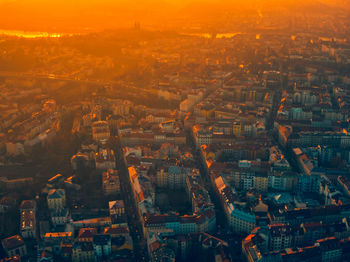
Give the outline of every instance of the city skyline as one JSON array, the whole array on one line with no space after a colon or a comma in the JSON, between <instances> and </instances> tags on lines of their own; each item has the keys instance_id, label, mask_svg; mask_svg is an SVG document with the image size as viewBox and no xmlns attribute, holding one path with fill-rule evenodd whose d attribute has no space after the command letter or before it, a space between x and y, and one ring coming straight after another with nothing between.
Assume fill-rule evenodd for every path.
<instances>
[{"instance_id":1,"label":"city skyline","mask_svg":"<svg viewBox=\"0 0 350 262\"><path fill-rule=\"evenodd\" d=\"M238 0L214 1L170 0L132 1L88 1L0 0L0 262L18 261L23 262L123 262L184 262L188 261L211 262L333 262L350 261L350 6L348 0L320 1Z\"/></svg>"}]
</instances>

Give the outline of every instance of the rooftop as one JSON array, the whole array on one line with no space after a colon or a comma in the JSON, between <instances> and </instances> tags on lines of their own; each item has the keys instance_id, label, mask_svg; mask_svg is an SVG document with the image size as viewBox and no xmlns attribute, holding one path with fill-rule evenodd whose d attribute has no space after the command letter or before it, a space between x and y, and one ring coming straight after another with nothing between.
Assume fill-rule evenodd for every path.
<instances>
[{"instance_id":1,"label":"rooftop","mask_svg":"<svg viewBox=\"0 0 350 262\"><path fill-rule=\"evenodd\" d=\"M23 240L20 235L16 235L2 240L2 244L5 249L7 250L11 250L21 246L25 244Z\"/></svg>"},{"instance_id":2,"label":"rooftop","mask_svg":"<svg viewBox=\"0 0 350 262\"><path fill-rule=\"evenodd\" d=\"M50 189L48 193L48 199L59 199L65 197L65 190L63 189Z\"/></svg>"},{"instance_id":3,"label":"rooftop","mask_svg":"<svg viewBox=\"0 0 350 262\"><path fill-rule=\"evenodd\" d=\"M23 200L21 203L20 208L21 210L34 209L36 208L36 204L35 200Z\"/></svg>"}]
</instances>

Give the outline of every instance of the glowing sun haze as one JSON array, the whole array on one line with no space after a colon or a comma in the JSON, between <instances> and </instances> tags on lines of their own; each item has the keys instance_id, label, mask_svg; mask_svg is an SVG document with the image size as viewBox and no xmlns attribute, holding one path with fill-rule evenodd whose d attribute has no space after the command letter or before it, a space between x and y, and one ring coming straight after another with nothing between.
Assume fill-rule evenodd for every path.
<instances>
[{"instance_id":1,"label":"glowing sun haze","mask_svg":"<svg viewBox=\"0 0 350 262\"><path fill-rule=\"evenodd\" d=\"M136 21L143 23L164 24L173 19L178 19L182 17L192 18L192 14L196 14L196 19L201 18L205 19L208 14L219 15L224 11L245 13L245 9L254 10L264 8L267 10L278 7L292 7L309 2L335 5L350 6L349 0L324 0L314 1L308 0L304 1L278 0L132 0L25 0L0 0L0 29L23 30L33 30L57 32L65 31L70 32L80 31L84 29L101 30L129 26Z\"/></svg>"}]
</instances>

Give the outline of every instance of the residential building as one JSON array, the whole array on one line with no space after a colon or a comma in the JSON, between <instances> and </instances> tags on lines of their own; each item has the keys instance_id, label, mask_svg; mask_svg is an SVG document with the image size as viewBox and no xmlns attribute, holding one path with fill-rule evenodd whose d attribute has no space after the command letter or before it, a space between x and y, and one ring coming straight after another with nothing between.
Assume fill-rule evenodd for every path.
<instances>
[{"instance_id":1,"label":"residential building","mask_svg":"<svg viewBox=\"0 0 350 262\"><path fill-rule=\"evenodd\" d=\"M23 200L20 206L20 232L23 238L36 238L36 232L37 234L36 227L36 202L33 200Z\"/></svg>"},{"instance_id":2,"label":"residential building","mask_svg":"<svg viewBox=\"0 0 350 262\"><path fill-rule=\"evenodd\" d=\"M105 195L112 195L120 193L120 184L119 175L117 170L110 169L107 171L102 173L102 188Z\"/></svg>"},{"instance_id":3,"label":"residential building","mask_svg":"<svg viewBox=\"0 0 350 262\"><path fill-rule=\"evenodd\" d=\"M230 227L234 232L239 233L250 233L252 229L256 228L256 217L253 211L251 210L243 204L236 204L234 195L230 187L226 183L221 176L217 176L219 177L215 178L214 185L216 190L219 195L221 202L223 208Z\"/></svg>"},{"instance_id":4,"label":"residential building","mask_svg":"<svg viewBox=\"0 0 350 262\"><path fill-rule=\"evenodd\" d=\"M75 262L93 262L95 261L95 257L94 250L92 242L78 242L74 243L72 251L72 261Z\"/></svg>"},{"instance_id":5,"label":"residential building","mask_svg":"<svg viewBox=\"0 0 350 262\"><path fill-rule=\"evenodd\" d=\"M69 209L65 208L61 209L51 211L50 216L51 214L51 219L52 225L57 226L62 225L62 226L67 224L70 220L70 213Z\"/></svg>"},{"instance_id":6,"label":"residential building","mask_svg":"<svg viewBox=\"0 0 350 262\"><path fill-rule=\"evenodd\" d=\"M104 171L111 169L116 169L116 158L114 152L114 150L110 149L101 149L95 156L95 165L97 170L101 170Z\"/></svg>"},{"instance_id":7,"label":"residential building","mask_svg":"<svg viewBox=\"0 0 350 262\"><path fill-rule=\"evenodd\" d=\"M282 224L273 224L268 226L269 228L270 235L269 240L269 248L272 250L280 250L292 247L294 234L294 231L292 227L288 225Z\"/></svg>"},{"instance_id":8,"label":"residential building","mask_svg":"<svg viewBox=\"0 0 350 262\"><path fill-rule=\"evenodd\" d=\"M92 243L93 241L93 237L96 233L97 235L97 229L92 227L90 228L80 228L77 239L77 242L88 242Z\"/></svg>"},{"instance_id":9,"label":"residential building","mask_svg":"<svg viewBox=\"0 0 350 262\"><path fill-rule=\"evenodd\" d=\"M66 197L65 190L63 189L50 189L48 193L47 200L49 210L50 210L54 211L63 209L66 205Z\"/></svg>"},{"instance_id":10,"label":"residential building","mask_svg":"<svg viewBox=\"0 0 350 262\"><path fill-rule=\"evenodd\" d=\"M110 131L109 126L107 121L97 121L92 123L92 136L94 140L98 142L103 141L107 141L110 136Z\"/></svg>"},{"instance_id":11,"label":"residential building","mask_svg":"<svg viewBox=\"0 0 350 262\"><path fill-rule=\"evenodd\" d=\"M111 217L117 217L124 216L125 212L124 200L117 200L115 201L110 201L109 204L109 213Z\"/></svg>"},{"instance_id":12,"label":"residential building","mask_svg":"<svg viewBox=\"0 0 350 262\"><path fill-rule=\"evenodd\" d=\"M24 240L18 235L16 235L11 237L3 239L2 242L2 246L8 258L9 257L13 257L17 255L18 255L21 257L25 257L27 254L27 249Z\"/></svg>"},{"instance_id":13,"label":"residential building","mask_svg":"<svg viewBox=\"0 0 350 262\"><path fill-rule=\"evenodd\" d=\"M111 246L111 236L107 234L97 234L93 236L93 245L95 253L96 258L97 256L97 260L98 260L103 257L109 257L112 251Z\"/></svg>"}]
</instances>

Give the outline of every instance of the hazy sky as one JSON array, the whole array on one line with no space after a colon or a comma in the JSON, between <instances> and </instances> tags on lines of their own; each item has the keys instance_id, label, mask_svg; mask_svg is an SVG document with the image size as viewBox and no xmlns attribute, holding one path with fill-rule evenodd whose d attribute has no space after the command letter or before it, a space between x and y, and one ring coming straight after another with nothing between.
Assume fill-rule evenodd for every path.
<instances>
[{"instance_id":1,"label":"hazy sky","mask_svg":"<svg viewBox=\"0 0 350 262\"><path fill-rule=\"evenodd\" d=\"M250 8L267 4L270 6L287 5L295 5L309 1L313 3L318 1L310 0L245 0L0 0L0 29L36 30L49 31L78 31L84 28L90 28L98 30L129 26L136 21L143 23L163 23L168 19L175 18L180 16L187 12L201 12L201 9L208 5L208 9L222 8L222 6L227 5L227 10L234 11L236 6L244 5ZM329 3L341 3L346 6L350 0L318 0Z\"/></svg>"}]
</instances>

